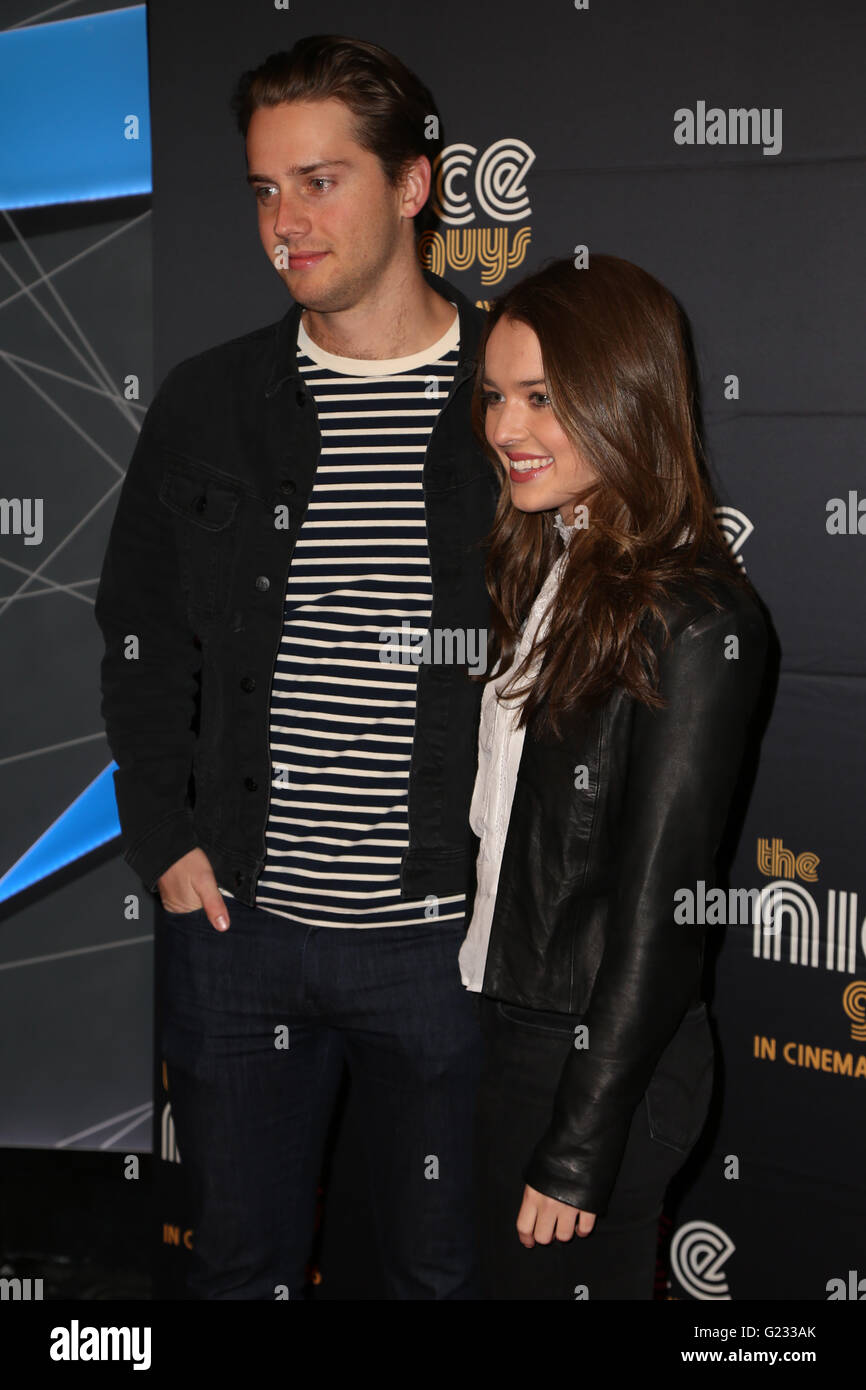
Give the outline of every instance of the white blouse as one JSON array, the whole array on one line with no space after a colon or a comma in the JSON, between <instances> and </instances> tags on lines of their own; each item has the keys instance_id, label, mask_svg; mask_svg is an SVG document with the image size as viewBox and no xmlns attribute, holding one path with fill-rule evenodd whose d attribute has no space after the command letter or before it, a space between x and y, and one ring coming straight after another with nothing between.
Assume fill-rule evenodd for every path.
<instances>
[{"instance_id":1,"label":"white blouse","mask_svg":"<svg viewBox=\"0 0 866 1390\"><path fill-rule=\"evenodd\" d=\"M554 563L530 611L512 662L508 669L485 684L482 696L479 731L478 769L469 814L471 828L480 840L477 862L477 887L472 918L459 954L461 978L466 989L481 992L500 869L518 770L525 737L525 727L517 728L520 701L501 702L498 696L531 646L536 634L544 637L567 551L564 550ZM567 543L577 528L565 526L557 511L553 517L556 528ZM528 674L518 682L521 689L535 677L538 664L537 659Z\"/></svg>"}]
</instances>

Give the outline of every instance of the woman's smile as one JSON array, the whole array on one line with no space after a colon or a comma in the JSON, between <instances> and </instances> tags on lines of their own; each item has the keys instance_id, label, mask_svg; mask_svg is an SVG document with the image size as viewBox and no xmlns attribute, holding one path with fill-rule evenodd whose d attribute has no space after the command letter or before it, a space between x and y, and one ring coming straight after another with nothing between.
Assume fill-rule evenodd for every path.
<instances>
[{"instance_id":1,"label":"woman's smile","mask_svg":"<svg viewBox=\"0 0 866 1390\"><path fill-rule=\"evenodd\" d=\"M553 457L548 455L534 455L505 451L510 463L509 474L510 480L515 483L521 483L531 480L544 472L553 465L554 461Z\"/></svg>"}]
</instances>

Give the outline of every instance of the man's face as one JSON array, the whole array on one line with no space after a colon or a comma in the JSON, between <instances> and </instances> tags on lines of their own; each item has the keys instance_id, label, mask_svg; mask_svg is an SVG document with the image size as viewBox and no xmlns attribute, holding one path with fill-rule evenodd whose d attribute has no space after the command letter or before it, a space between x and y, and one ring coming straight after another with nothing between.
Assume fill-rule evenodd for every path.
<instances>
[{"instance_id":1,"label":"man's face","mask_svg":"<svg viewBox=\"0 0 866 1390\"><path fill-rule=\"evenodd\" d=\"M401 243L405 207L400 190L389 184L377 156L359 146L354 136L352 113L341 101L331 99L314 102L297 102L256 109L251 117L246 142L249 181L257 199L260 237L267 255L294 298L305 307L320 313L354 308L375 288ZM285 269L277 258L278 247L284 246Z\"/></svg>"}]
</instances>

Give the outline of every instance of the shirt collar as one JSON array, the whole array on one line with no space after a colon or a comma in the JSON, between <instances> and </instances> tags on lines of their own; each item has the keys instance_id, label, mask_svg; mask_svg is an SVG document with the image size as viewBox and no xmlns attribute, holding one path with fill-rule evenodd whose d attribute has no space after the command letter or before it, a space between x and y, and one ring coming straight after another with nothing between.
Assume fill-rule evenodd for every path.
<instances>
[{"instance_id":1,"label":"shirt collar","mask_svg":"<svg viewBox=\"0 0 866 1390\"><path fill-rule=\"evenodd\" d=\"M454 386L473 374L476 367L476 354L480 337L481 327L475 307L458 289L440 277L422 267L424 277L434 290L444 298L456 304L458 312L460 340L458 364L455 374ZM298 332L302 307L294 301L286 314L274 327L269 375L264 396L271 397L289 380L301 380L296 361Z\"/></svg>"}]
</instances>

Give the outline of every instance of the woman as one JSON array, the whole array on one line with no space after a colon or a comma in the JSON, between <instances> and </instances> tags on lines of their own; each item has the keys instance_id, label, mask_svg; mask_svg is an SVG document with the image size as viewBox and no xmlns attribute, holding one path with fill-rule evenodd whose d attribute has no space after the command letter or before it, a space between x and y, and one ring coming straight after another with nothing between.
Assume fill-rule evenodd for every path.
<instances>
[{"instance_id":1,"label":"woman","mask_svg":"<svg viewBox=\"0 0 866 1390\"><path fill-rule=\"evenodd\" d=\"M701 987L704 928L675 921L675 892L713 883L715 861L765 664L766 628L755 598L724 547L697 455L687 361L677 304L653 277L624 260L596 254L586 270L560 260L513 287L493 308L480 346L474 425L502 472L502 492L489 544L487 575L494 616L490 667L482 702L478 772L469 819L479 840L477 895L459 961L464 986L479 993L486 1057L479 1104L477 1141L482 1266L489 1298L652 1298L658 1217L666 1188L701 1133L712 1091L713 1047Z\"/></svg>"}]
</instances>

